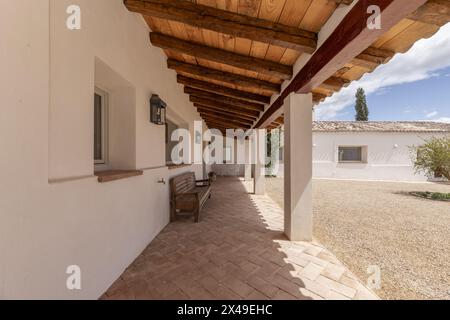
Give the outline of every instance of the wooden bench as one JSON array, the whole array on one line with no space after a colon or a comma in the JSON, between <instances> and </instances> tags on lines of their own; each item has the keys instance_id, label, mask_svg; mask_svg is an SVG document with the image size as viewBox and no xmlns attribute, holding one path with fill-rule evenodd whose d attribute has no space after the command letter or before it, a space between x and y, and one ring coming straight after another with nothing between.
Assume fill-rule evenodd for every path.
<instances>
[{"instance_id":1,"label":"wooden bench","mask_svg":"<svg viewBox=\"0 0 450 320\"><path fill-rule=\"evenodd\" d=\"M195 222L199 222L200 212L208 199L211 198L211 186L209 180L196 180L194 172L188 172L175 177L170 180L171 202L171 221L175 221L179 212L188 212L193 214L195 218Z\"/></svg>"}]
</instances>

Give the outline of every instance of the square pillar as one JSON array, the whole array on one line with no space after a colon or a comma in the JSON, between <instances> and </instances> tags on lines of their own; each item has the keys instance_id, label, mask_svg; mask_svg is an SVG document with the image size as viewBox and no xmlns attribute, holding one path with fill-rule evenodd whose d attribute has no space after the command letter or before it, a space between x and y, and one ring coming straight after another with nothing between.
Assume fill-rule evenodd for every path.
<instances>
[{"instance_id":1,"label":"square pillar","mask_svg":"<svg viewBox=\"0 0 450 320\"><path fill-rule=\"evenodd\" d=\"M254 194L257 195L264 195L265 193L265 165L263 165L259 163L257 163L256 165L255 163L254 178Z\"/></svg>"},{"instance_id":2,"label":"square pillar","mask_svg":"<svg viewBox=\"0 0 450 320\"><path fill-rule=\"evenodd\" d=\"M244 147L245 145L245 171L244 180L247 181L251 181L252 179L252 166L251 162L252 158L251 154L250 141L251 140L247 139L245 141Z\"/></svg>"},{"instance_id":3,"label":"square pillar","mask_svg":"<svg viewBox=\"0 0 450 320\"><path fill-rule=\"evenodd\" d=\"M266 170L265 166L266 148L266 140L265 130L258 130L257 138L255 142L256 144L256 152L254 170L254 191L255 195L265 195L265 176Z\"/></svg>"},{"instance_id":4,"label":"square pillar","mask_svg":"<svg viewBox=\"0 0 450 320\"><path fill-rule=\"evenodd\" d=\"M251 181L252 179L252 165L250 164L246 164L245 167L245 181Z\"/></svg>"},{"instance_id":5,"label":"square pillar","mask_svg":"<svg viewBox=\"0 0 450 320\"><path fill-rule=\"evenodd\" d=\"M312 148L313 144L312 129L312 113L313 107L312 94L291 94L285 101L284 105L285 115L285 153L284 168L285 172L284 177L285 191L285 235L292 241L312 241L313 227L312 188Z\"/></svg>"}]
</instances>

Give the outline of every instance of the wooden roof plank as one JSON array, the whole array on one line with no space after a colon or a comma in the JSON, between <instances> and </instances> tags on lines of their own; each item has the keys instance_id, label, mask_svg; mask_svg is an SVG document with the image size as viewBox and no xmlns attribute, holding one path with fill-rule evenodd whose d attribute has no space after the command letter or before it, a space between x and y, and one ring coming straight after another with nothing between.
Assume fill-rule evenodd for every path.
<instances>
[{"instance_id":1,"label":"wooden roof plank","mask_svg":"<svg viewBox=\"0 0 450 320\"><path fill-rule=\"evenodd\" d=\"M273 93L278 93L281 89L281 85L261 80L244 76L204 67L199 66L185 63L177 60L172 59L168 59L167 63L169 68L177 71L202 77L203 78L208 78L233 85L244 87L259 89L269 91Z\"/></svg>"},{"instance_id":2,"label":"wooden roof plank","mask_svg":"<svg viewBox=\"0 0 450 320\"><path fill-rule=\"evenodd\" d=\"M228 104L213 100L209 99L192 96L190 96L190 101L195 104L199 104L203 106L207 106L215 108L218 108L222 110L228 110L233 111L236 113L238 113L246 115L257 116L260 114L258 111L250 110L234 106L228 105Z\"/></svg>"},{"instance_id":3,"label":"wooden roof plank","mask_svg":"<svg viewBox=\"0 0 450 320\"><path fill-rule=\"evenodd\" d=\"M224 86L217 85L212 83L188 77L182 75L178 75L177 78L178 83L183 84L190 87L207 91L224 95L230 97L236 98L247 101L268 104L270 103L270 97L261 95L229 88Z\"/></svg>"},{"instance_id":4,"label":"wooden roof plank","mask_svg":"<svg viewBox=\"0 0 450 320\"><path fill-rule=\"evenodd\" d=\"M185 87L183 92L192 96L200 97L205 98L224 103L234 106L239 107L250 110L260 111L264 111L264 105L233 98L217 94L210 92L197 89L189 87Z\"/></svg>"},{"instance_id":5,"label":"wooden roof plank","mask_svg":"<svg viewBox=\"0 0 450 320\"><path fill-rule=\"evenodd\" d=\"M231 52L183 40L173 37L151 32L150 37L151 43L155 46L165 49L173 50L178 52L205 59L229 65L246 70L249 70L286 80L292 79L293 71L293 67L274 62L238 54Z\"/></svg>"},{"instance_id":6,"label":"wooden roof plank","mask_svg":"<svg viewBox=\"0 0 450 320\"><path fill-rule=\"evenodd\" d=\"M227 112L220 112L220 111L203 108L198 107L197 110L200 114L207 114L212 115L217 117L221 117L225 119L230 119L228 118L234 119L250 124L254 123L255 119L245 117L240 115L234 114Z\"/></svg>"},{"instance_id":7,"label":"wooden roof plank","mask_svg":"<svg viewBox=\"0 0 450 320\"><path fill-rule=\"evenodd\" d=\"M236 110L228 108L224 109L223 107L203 105L198 103L194 103L194 107L195 107L199 110L208 110L219 113L232 115L241 117L245 119L251 120L253 121L257 119L257 117L255 113L251 113L241 112L240 110Z\"/></svg>"},{"instance_id":8,"label":"wooden roof plank","mask_svg":"<svg viewBox=\"0 0 450 320\"><path fill-rule=\"evenodd\" d=\"M270 21L198 4L193 3L189 1L171 0L125 0L124 2L128 10L148 16L156 17L181 22L196 27L256 41L270 44L303 52L313 53L317 46L317 34L312 32Z\"/></svg>"}]
</instances>

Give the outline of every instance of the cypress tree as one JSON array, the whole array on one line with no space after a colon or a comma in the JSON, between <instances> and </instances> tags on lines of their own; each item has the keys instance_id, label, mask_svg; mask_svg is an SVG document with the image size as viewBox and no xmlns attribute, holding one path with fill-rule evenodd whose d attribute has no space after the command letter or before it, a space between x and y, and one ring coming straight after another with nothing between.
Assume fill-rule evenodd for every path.
<instances>
[{"instance_id":1,"label":"cypress tree","mask_svg":"<svg viewBox=\"0 0 450 320\"><path fill-rule=\"evenodd\" d=\"M367 104L364 88L358 88L356 95L356 106L355 104L356 115L355 120L358 121L369 121L369 110Z\"/></svg>"}]
</instances>

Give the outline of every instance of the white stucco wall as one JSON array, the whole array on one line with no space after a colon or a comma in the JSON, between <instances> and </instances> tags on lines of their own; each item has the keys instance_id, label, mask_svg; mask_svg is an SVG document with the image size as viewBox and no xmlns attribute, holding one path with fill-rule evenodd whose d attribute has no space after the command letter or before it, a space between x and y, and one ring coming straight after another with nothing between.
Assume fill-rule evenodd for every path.
<instances>
[{"instance_id":1,"label":"white stucco wall","mask_svg":"<svg viewBox=\"0 0 450 320\"><path fill-rule=\"evenodd\" d=\"M1 92L0 141L0 239L0 298L26 298L97 299L139 254L169 221L169 196L168 185L157 184L158 179L170 177L184 171L193 170L201 177L201 165L169 171L165 166L164 127L149 124L149 99L152 93L157 93L181 119L190 124L199 117L176 81L176 72L167 70L164 52L150 45L147 26L141 17L128 12L120 0L17 0L0 2L0 84ZM120 166L146 170L143 176L99 185L93 174L93 94L96 81L95 69L96 59L104 63L128 85L116 87L110 82L111 90L131 92L131 99L116 99L115 104L128 104L129 112L122 108L115 118L125 115L126 134L117 136L114 147L117 152ZM68 291L66 287L66 268L70 265L79 265L82 270L82 291ZM66 8L73 4L80 5L82 12L82 30L70 31L66 28Z\"/></svg>"},{"instance_id":2,"label":"white stucco wall","mask_svg":"<svg viewBox=\"0 0 450 320\"><path fill-rule=\"evenodd\" d=\"M313 156L314 162L313 169L315 178L359 179L368 180L416 181L426 181L427 177L423 175L418 175L414 173L411 155L410 146L423 144L424 139L434 136L442 136L442 134L418 133L390 133L386 132L360 133L351 133L337 132L333 133L315 132L313 136L314 145L313 150ZM339 146L367 146L368 156L367 163L339 163L338 159L338 150Z\"/></svg>"}]
</instances>

